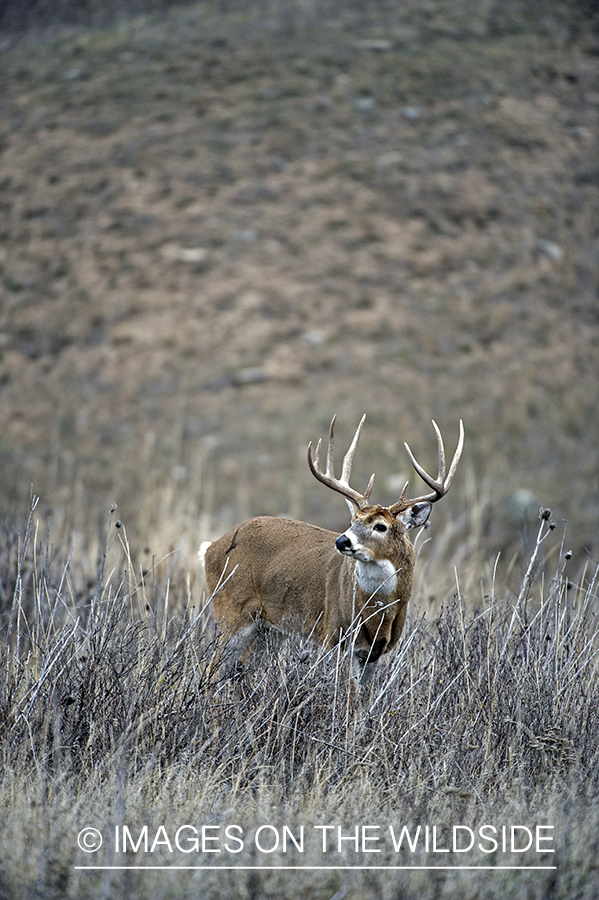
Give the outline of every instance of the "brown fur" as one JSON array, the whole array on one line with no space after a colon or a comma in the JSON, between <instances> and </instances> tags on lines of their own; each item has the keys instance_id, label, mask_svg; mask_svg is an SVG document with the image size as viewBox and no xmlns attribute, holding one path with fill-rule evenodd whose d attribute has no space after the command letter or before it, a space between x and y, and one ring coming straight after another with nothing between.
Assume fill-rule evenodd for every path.
<instances>
[{"instance_id":1,"label":"brown fur","mask_svg":"<svg viewBox=\"0 0 599 900\"><path fill-rule=\"evenodd\" d=\"M412 545L405 535L403 524L382 507L367 507L354 516L353 524L364 524L369 530L376 521L386 520L389 530L373 549L381 558L390 559L394 568L399 569L396 587L392 594L377 593L372 598L354 583L356 561L336 551L336 533L306 523L273 517L259 517L248 520L207 547L204 562L208 591L215 594L213 600L214 614L222 629L230 635L243 633L243 637L231 651L236 657L256 632L247 626L262 625L297 631L331 647L355 627L355 654L360 663L375 663L381 655L394 647L403 631L411 591L414 554ZM227 582L217 591L217 585L229 576Z\"/></svg>"}]
</instances>

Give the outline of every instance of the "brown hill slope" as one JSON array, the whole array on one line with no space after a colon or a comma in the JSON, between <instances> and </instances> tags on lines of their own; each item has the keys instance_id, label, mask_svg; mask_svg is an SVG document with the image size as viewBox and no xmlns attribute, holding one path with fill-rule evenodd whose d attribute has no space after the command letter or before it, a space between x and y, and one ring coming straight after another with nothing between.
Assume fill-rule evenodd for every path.
<instances>
[{"instance_id":1,"label":"brown hill slope","mask_svg":"<svg viewBox=\"0 0 599 900\"><path fill-rule=\"evenodd\" d=\"M464 472L472 472L496 505L521 486L571 520L577 550L597 550L598 477L597 114L599 107L598 60L595 39L534 30L505 34L443 18L442 5L427 18L335 17L285 32L278 22L217 14L207 5L175 11L163 22L139 19L108 30L69 30L5 45L1 61L0 326L1 495L7 502L28 494L31 482L51 508L68 504L82 519L103 514L109 501L153 524L169 510L164 495L184 497L188 514L219 513L216 529L244 513L292 512L326 525L344 520L343 507L312 483L303 456L307 440L323 434L333 412L340 413L340 445L365 410L369 417L355 471L358 482L377 469L379 499L390 499L407 465L401 442L406 438L427 464L433 456L432 416L454 444L460 415L468 430ZM456 486L452 510L470 501Z\"/></svg>"}]
</instances>

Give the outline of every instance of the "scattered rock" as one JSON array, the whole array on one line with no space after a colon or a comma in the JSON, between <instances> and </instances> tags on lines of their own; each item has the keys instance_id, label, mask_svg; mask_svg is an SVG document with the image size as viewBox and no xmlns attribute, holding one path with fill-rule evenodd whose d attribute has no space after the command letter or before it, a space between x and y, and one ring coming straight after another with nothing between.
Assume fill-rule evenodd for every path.
<instances>
[{"instance_id":1,"label":"scattered rock","mask_svg":"<svg viewBox=\"0 0 599 900\"><path fill-rule=\"evenodd\" d=\"M306 332L303 334L302 339L310 348L317 348L321 347L327 342L327 332L322 329L315 329Z\"/></svg>"},{"instance_id":2,"label":"scattered rock","mask_svg":"<svg viewBox=\"0 0 599 900\"><path fill-rule=\"evenodd\" d=\"M200 247L188 248L181 247L173 244L166 244L161 247L160 252L165 259L176 262L180 262L192 264L201 264L206 262L209 254L208 249Z\"/></svg>"},{"instance_id":3,"label":"scattered rock","mask_svg":"<svg viewBox=\"0 0 599 900\"><path fill-rule=\"evenodd\" d=\"M234 231L232 235L232 240L243 243L251 243L256 241L258 236L256 230L252 229L243 229Z\"/></svg>"},{"instance_id":4,"label":"scattered rock","mask_svg":"<svg viewBox=\"0 0 599 900\"><path fill-rule=\"evenodd\" d=\"M377 104L375 98L370 96L364 96L354 99L354 107L360 111L365 112L371 111L375 109Z\"/></svg>"},{"instance_id":5,"label":"scattered rock","mask_svg":"<svg viewBox=\"0 0 599 900\"><path fill-rule=\"evenodd\" d=\"M398 151L389 151L377 157L376 162L376 167L381 170L389 168L402 162L404 158L403 154Z\"/></svg>"},{"instance_id":6,"label":"scattered rock","mask_svg":"<svg viewBox=\"0 0 599 900\"><path fill-rule=\"evenodd\" d=\"M542 239L537 239L537 248L541 254L557 262L563 261L564 252L560 245L554 242Z\"/></svg>"},{"instance_id":7,"label":"scattered rock","mask_svg":"<svg viewBox=\"0 0 599 900\"><path fill-rule=\"evenodd\" d=\"M263 382L268 380L269 376L267 371L262 367L252 367L248 368L243 368L235 371L232 376L232 383L237 386L245 386Z\"/></svg>"},{"instance_id":8,"label":"scattered rock","mask_svg":"<svg viewBox=\"0 0 599 900\"><path fill-rule=\"evenodd\" d=\"M385 39L363 39L355 42L355 46L361 49L377 52L386 52L392 50L394 45L392 41Z\"/></svg>"}]
</instances>

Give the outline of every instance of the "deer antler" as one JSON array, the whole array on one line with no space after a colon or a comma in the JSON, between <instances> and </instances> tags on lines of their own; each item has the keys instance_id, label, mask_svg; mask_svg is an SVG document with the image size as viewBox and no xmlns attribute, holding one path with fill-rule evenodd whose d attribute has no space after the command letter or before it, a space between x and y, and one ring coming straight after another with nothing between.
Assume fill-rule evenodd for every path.
<instances>
[{"instance_id":1,"label":"deer antler","mask_svg":"<svg viewBox=\"0 0 599 900\"><path fill-rule=\"evenodd\" d=\"M358 511L368 505L374 479L374 472L371 477L365 493L361 494L349 486L349 481L355 451L362 427L367 416L363 415L350 446L343 460L341 480L334 477L334 428L336 420L336 414L331 421L327 454L326 469L324 474L319 467L319 457L322 441L319 439L313 458L311 441L308 446L308 464L313 475L322 483L328 487L340 493L352 503Z\"/></svg>"},{"instance_id":2,"label":"deer antler","mask_svg":"<svg viewBox=\"0 0 599 900\"><path fill-rule=\"evenodd\" d=\"M441 433L435 421L431 420L436 433L438 445L438 473L437 480L428 474L415 458L408 444L404 442L405 447L414 468L417 473L427 485L433 489L431 493L412 499L405 498L407 482L398 501L389 508L391 513L395 515L421 502L429 502L434 503L446 494L451 484L462 453L464 441L464 432L463 421L460 419L458 444L450 466L449 471L446 476L446 469L444 445Z\"/></svg>"}]
</instances>

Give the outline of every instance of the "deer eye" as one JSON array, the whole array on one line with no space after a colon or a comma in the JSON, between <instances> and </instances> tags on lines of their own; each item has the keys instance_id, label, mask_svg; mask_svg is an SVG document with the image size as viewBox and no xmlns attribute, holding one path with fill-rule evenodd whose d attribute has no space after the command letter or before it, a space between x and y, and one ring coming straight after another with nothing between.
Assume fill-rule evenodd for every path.
<instances>
[{"instance_id":1,"label":"deer eye","mask_svg":"<svg viewBox=\"0 0 599 900\"><path fill-rule=\"evenodd\" d=\"M373 530L377 531L382 533L387 531L388 530L386 525L382 523L377 523L373 526Z\"/></svg>"}]
</instances>

